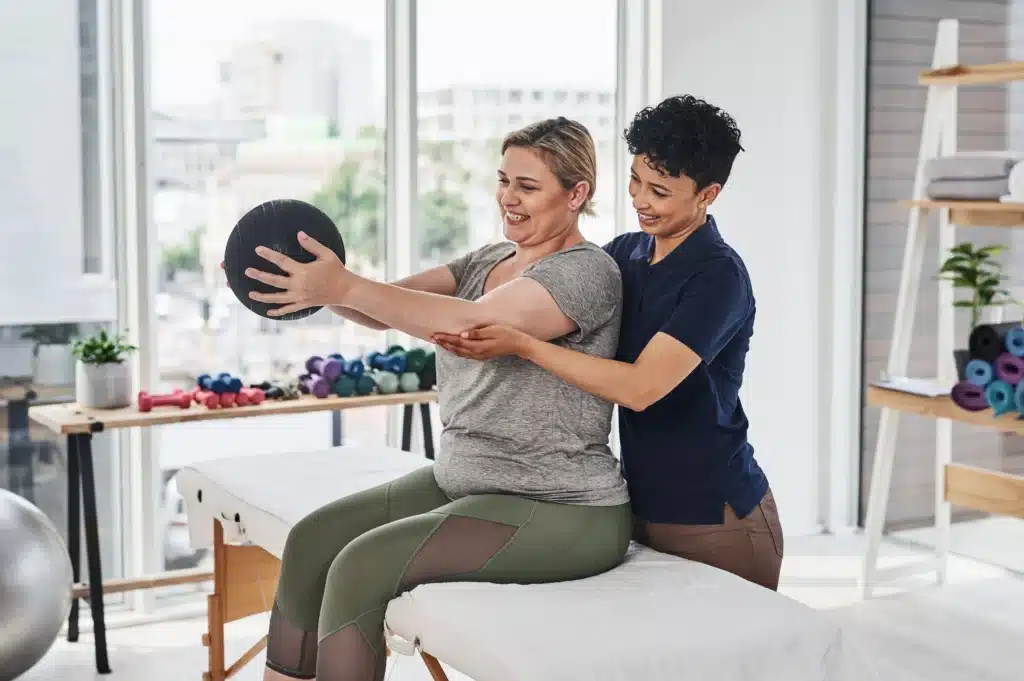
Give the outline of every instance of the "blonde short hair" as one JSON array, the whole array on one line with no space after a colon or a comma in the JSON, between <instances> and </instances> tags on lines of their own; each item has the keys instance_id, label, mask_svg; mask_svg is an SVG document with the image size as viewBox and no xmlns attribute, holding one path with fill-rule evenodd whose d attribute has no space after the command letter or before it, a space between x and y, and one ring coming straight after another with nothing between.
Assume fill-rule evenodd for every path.
<instances>
[{"instance_id":1,"label":"blonde short hair","mask_svg":"<svg viewBox=\"0 0 1024 681\"><path fill-rule=\"evenodd\" d=\"M570 191L580 180L589 183L589 194L579 208L581 214L594 216L593 197L596 189L597 171L596 149L591 135L586 127L580 123L563 117L557 117L536 122L509 134L504 138L501 149L502 155L510 146L538 150L545 162L564 188Z\"/></svg>"}]
</instances>

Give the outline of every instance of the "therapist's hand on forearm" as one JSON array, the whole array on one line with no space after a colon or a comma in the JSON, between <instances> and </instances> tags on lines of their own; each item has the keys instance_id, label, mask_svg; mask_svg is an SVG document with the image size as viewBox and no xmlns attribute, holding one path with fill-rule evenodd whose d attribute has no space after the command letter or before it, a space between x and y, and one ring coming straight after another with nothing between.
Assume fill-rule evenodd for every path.
<instances>
[{"instance_id":1,"label":"therapist's hand on forearm","mask_svg":"<svg viewBox=\"0 0 1024 681\"><path fill-rule=\"evenodd\" d=\"M438 346L454 354L468 359L485 360L503 356L524 356L531 343L541 342L526 333L504 325L489 325L464 331L460 334L435 333L431 338Z\"/></svg>"}]
</instances>

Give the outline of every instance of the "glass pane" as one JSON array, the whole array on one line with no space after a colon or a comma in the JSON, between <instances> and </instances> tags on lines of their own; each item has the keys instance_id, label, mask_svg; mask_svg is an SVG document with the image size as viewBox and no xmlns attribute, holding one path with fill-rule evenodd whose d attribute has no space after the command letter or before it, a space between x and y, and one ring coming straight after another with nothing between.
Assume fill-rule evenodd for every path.
<instances>
[{"instance_id":1,"label":"glass pane","mask_svg":"<svg viewBox=\"0 0 1024 681\"><path fill-rule=\"evenodd\" d=\"M113 320L88 323L76 318L78 301L69 302L82 287L82 273L97 271L103 245L97 206L102 203L101 188L95 179L100 143L96 78L99 60L97 3L89 0L74 3L0 3L0 86L5 102L18 102L18 106L0 106L0 129L10 132L0 144L0 201L4 206L0 243L0 487L26 499L51 520L66 543L68 536L68 464L66 440L30 419L30 408L75 400L73 340L101 329L114 330ZM92 451L101 565L104 579L123 577L121 471L116 438L102 432L92 438ZM83 514L80 506L80 579L88 579ZM104 600L109 609L123 602L122 595L110 594ZM88 604L81 601L82 628L89 626ZM16 304L30 288L30 308ZM94 292L91 304L110 291Z\"/></svg>"},{"instance_id":2,"label":"glass pane","mask_svg":"<svg viewBox=\"0 0 1024 681\"><path fill-rule=\"evenodd\" d=\"M247 385L299 378L308 357L339 353L350 359L386 348L384 335L347 322L324 309L306 320L285 322L264 319L245 309L230 291L219 266L230 230L244 213L268 199L293 198L313 203L333 218L345 237L348 267L379 280L384 278L385 167L384 162L386 4L297 0L255 3L245 0L152 0L150 10L153 174L152 207L158 242L159 291L155 300L159 342L160 391L193 388L199 375L228 372ZM165 485L163 502L165 562L168 568L187 568L208 560L190 547L183 509L172 478L181 467L206 458L320 449L332 446L332 415L314 414L174 425L156 430ZM386 436L385 408L347 411L343 417L344 443L384 443Z\"/></svg>"},{"instance_id":3,"label":"glass pane","mask_svg":"<svg viewBox=\"0 0 1024 681\"><path fill-rule=\"evenodd\" d=\"M417 4L417 63L419 164L417 221L420 270L442 264L461 253L504 239L495 194L501 142L505 135L529 123L562 115L586 125L594 139L599 159L595 201L596 217L584 217L580 227L588 239L602 245L614 237L614 147L622 141L615 115L617 3L613 0L526 0L515 5L515 16L532 18L527 27L517 26L506 5L465 0L434 0ZM529 46L516 42L527 31ZM459 40L451 40L453 30L458 32Z\"/></svg>"}]
</instances>

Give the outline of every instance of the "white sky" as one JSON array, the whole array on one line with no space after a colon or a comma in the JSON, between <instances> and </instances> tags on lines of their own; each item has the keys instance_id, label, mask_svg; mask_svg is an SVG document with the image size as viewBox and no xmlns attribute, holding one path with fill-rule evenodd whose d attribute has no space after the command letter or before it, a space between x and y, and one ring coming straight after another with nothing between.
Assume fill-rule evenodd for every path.
<instances>
[{"instance_id":1,"label":"white sky","mask_svg":"<svg viewBox=\"0 0 1024 681\"><path fill-rule=\"evenodd\" d=\"M565 86L615 88L616 0L418 0L418 87L428 89L455 84ZM216 92L217 64L232 42L246 35L249 24L285 19L331 19L368 38L374 45L374 64L384 64L386 0L150 0L150 45L153 78L151 82L153 107L208 102ZM373 72L383 74L383 66L375 66Z\"/></svg>"}]
</instances>

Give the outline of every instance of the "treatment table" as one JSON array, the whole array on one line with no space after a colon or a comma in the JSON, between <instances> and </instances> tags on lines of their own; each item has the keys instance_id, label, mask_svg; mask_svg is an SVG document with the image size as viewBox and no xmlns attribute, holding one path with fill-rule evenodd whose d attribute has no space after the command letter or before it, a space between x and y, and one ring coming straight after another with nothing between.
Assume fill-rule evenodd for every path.
<instances>
[{"instance_id":1,"label":"treatment table","mask_svg":"<svg viewBox=\"0 0 1024 681\"><path fill-rule=\"evenodd\" d=\"M870 681L876 678L865 660L853 650L842 629L816 611L792 599L706 565L674 557L634 544L622 565L602 575L569 582L535 585L472 583L424 584L395 598L388 607L385 624L389 653L420 654L435 681L448 680L441 663L477 681L675 681L715 679L719 681ZM185 500L193 548L212 548L215 562L214 591L208 598L208 633L202 638L210 653L205 681L225 681L254 659L266 645L265 637L228 667L224 658L225 625L270 610L273 603L280 558L290 528L309 512L341 496L388 481L431 462L410 452L382 447L342 446L316 452L238 457L202 462L180 470L177 483Z\"/></svg>"}]
</instances>

